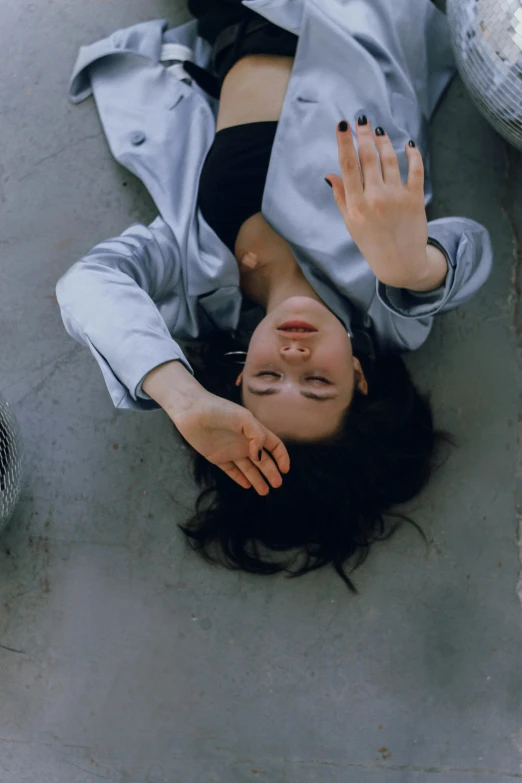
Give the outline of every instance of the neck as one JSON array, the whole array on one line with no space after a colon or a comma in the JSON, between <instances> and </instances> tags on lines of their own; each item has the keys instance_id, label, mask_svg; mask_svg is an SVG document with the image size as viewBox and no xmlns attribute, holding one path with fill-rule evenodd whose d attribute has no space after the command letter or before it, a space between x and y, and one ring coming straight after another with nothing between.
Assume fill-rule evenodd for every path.
<instances>
[{"instance_id":1,"label":"neck","mask_svg":"<svg viewBox=\"0 0 522 783\"><path fill-rule=\"evenodd\" d=\"M324 304L306 279L295 259L288 243L265 224L262 233L258 232L256 236L249 237L249 241L239 248L236 256L239 260L245 252L251 251L257 255L257 264L253 269L244 266L240 263L240 275L241 289L249 299L264 308L267 313L275 308L288 298L296 296L306 296Z\"/></svg>"},{"instance_id":2,"label":"neck","mask_svg":"<svg viewBox=\"0 0 522 783\"><path fill-rule=\"evenodd\" d=\"M306 296L324 304L308 282L297 263L294 261L295 267L287 277L274 277L268 290L265 307L267 313L275 308L288 298L296 296Z\"/></svg>"},{"instance_id":3,"label":"neck","mask_svg":"<svg viewBox=\"0 0 522 783\"><path fill-rule=\"evenodd\" d=\"M282 264L280 259L263 260L258 262L258 266L254 269L241 274L241 288L250 300L263 307L267 313L277 307L288 298L296 296L305 296L324 304L306 279L294 258L291 263Z\"/></svg>"}]
</instances>

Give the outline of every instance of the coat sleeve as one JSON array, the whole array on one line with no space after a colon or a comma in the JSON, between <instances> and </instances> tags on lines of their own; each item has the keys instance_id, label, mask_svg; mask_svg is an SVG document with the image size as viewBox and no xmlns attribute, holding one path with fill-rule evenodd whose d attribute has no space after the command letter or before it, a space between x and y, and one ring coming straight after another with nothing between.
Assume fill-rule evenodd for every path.
<instances>
[{"instance_id":1,"label":"coat sleeve","mask_svg":"<svg viewBox=\"0 0 522 783\"><path fill-rule=\"evenodd\" d=\"M448 264L448 272L444 285L434 291L423 293L394 288L377 282L377 295L382 304L391 312L405 319L426 319L440 313L449 311L464 303L474 295L488 279L492 267L493 253L489 232L480 224L467 218L453 217L431 221L428 225L429 241L438 247L446 256Z\"/></svg>"},{"instance_id":2,"label":"coat sleeve","mask_svg":"<svg viewBox=\"0 0 522 783\"><path fill-rule=\"evenodd\" d=\"M181 272L178 247L173 232L161 218L157 218L149 227L137 224L132 226L119 237L102 242L76 263L61 277L56 286L56 293L64 325L68 333L76 340L88 346L100 367L115 407L144 410L160 407L140 388L144 377L158 365L171 360L180 360L191 373L192 368L167 328L167 322L174 324L179 316L180 300L176 290Z\"/></svg>"}]
</instances>

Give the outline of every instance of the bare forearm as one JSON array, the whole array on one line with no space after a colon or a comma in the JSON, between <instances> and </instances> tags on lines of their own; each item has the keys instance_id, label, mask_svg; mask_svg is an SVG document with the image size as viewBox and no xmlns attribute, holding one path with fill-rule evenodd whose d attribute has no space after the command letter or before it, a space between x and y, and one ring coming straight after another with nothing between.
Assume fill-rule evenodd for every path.
<instances>
[{"instance_id":1,"label":"bare forearm","mask_svg":"<svg viewBox=\"0 0 522 783\"><path fill-rule=\"evenodd\" d=\"M169 361L153 369L145 378L142 384L142 389L165 410L171 419L175 422L176 415L183 413L192 406L196 395L204 389L180 361Z\"/></svg>"}]
</instances>

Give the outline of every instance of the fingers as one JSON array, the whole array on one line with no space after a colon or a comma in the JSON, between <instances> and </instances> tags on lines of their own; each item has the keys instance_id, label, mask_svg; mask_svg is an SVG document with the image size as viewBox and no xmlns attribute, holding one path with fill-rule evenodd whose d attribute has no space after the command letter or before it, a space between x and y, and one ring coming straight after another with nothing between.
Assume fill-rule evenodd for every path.
<instances>
[{"instance_id":1,"label":"fingers","mask_svg":"<svg viewBox=\"0 0 522 783\"><path fill-rule=\"evenodd\" d=\"M342 179L334 175L328 175L327 181L331 184L337 205L344 219L362 212L365 191L383 184L383 170L381 164L380 152L376 144L376 138L366 117L362 115L359 119L356 126L357 150L356 150L351 129L346 121L341 121L337 127L338 153ZM396 176L400 179L400 174L396 157L388 137L379 137L379 146L383 151L387 173L390 178L394 179L393 165L397 167Z\"/></svg>"},{"instance_id":2,"label":"fingers","mask_svg":"<svg viewBox=\"0 0 522 783\"><path fill-rule=\"evenodd\" d=\"M379 155L376 147L371 125L365 115L361 115L358 119L356 127L357 142L359 159L364 182L364 191L373 186L382 185L383 179Z\"/></svg>"},{"instance_id":3,"label":"fingers","mask_svg":"<svg viewBox=\"0 0 522 783\"><path fill-rule=\"evenodd\" d=\"M334 190L334 196L342 213L346 205L354 205L371 186L378 186L384 183L392 185L401 185L402 182L398 158L392 143L385 131L379 126L373 132L369 121L363 114L356 124L357 152L353 141L352 132L346 122L347 130L341 131L342 121L337 127L337 137L342 180L333 175L327 175ZM422 158L416 148L407 146L407 152L415 167L418 162L422 165ZM412 179L415 187L424 187L423 173L421 182L418 169L414 168ZM339 190L341 180L344 186L344 195Z\"/></svg>"},{"instance_id":4,"label":"fingers","mask_svg":"<svg viewBox=\"0 0 522 783\"><path fill-rule=\"evenodd\" d=\"M263 449L270 452L280 444L286 452L286 450L280 440L274 434L270 432L251 414L245 410L242 425L242 431L249 442L248 446L250 459L257 464L262 460Z\"/></svg>"},{"instance_id":5,"label":"fingers","mask_svg":"<svg viewBox=\"0 0 522 783\"><path fill-rule=\"evenodd\" d=\"M341 121L337 126L337 130L338 154L344 190L345 201L356 198L361 198L363 194L363 185L359 160L353 139L351 128L345 121ZM335 178L330 177L333 183ZM341 128L347 128L342 131Z\"/></svg>"},{"instance_id":6,"label":"fingers","mask_svg":"<svg viewBox=\"0 0 522 783\"><path fill-rule=\"evenodd\" d=\"M286 449L282 443L275 435L264 428L251 414L244 422L243 431L249 442L249 459L240 462L242 471L247 463L252 466L246 475L258 492L257 485L261 479L261 486L267 487L260 476L264 476L271 486L275 488L282 486L282 478L279 472L277 463L271 458L272 448L276 449L283 466L287 471L289 467L289 460Z\"/></svg>"},{"instance_id":7,"label":"fingers","mask_svg":"<svg viewBox=\"0 0 522 783\"><path fill-rule=\"evenodd\" d=\"M265 450L271 454L276 463L279 470L283 473L287 473L290 469L290 460L288 452L284 444L275 434L268 430L266 430L266 437L264 447Z\"/></svg>"},{"instance_id":8,"label":"fingers","mask_svg":"<svg viewBox=\"0 0 522 783\"><path fill-rule=\"evenodd\" d=\"M269 493L269 488L264 479L259 469L253 463L250 459L246 458L245 459L236 461L236 465L243 475L247 479L258 494L264 496Z\"/></svg>"},{"instance_id":9,"label":"fingers","mask_svg":"<svg viewBox=\"0 0 522 783\"><path fill-rule=\"evenodd\" d=\"M277 463L270 456L266 441L264 449L258 449L257 445L253 448L254 440L249 445L249 450L251 454L251 461L258 469L268 481L271 486L275 488L282 486L282 478L279 472ZM282 448L286 451L285 447L281 444ZM274 434L273 438L277 439Z\"/></svg>"},{"instance_id":10,"label":"fingers","mask_svg":"<svg viewBox=\"0 0 522 783\"><path fill-rule=\"evenodd\" d=\"M220 466L221 468L229 477L243 488L248 489L253 485L233 462Z\"/></svg>"},{"instance_id":11,"label":"fingers","mask_svg":"<svg viewBox=\"0 0 522 783\"><path fill-rule=\"evenodd\" d=\"M422 156L418 148L415 146L413 141L410 141L406 146L406 151L409 169L408 173L407 186L409 190L419 193L424 191L424 166Z\"/></svg>"},{"instance_id":12,"label":"fingers","mask_svg":"<svg viewBox=\"0 0 522 783\"><path fill-rule=\"evenodd\" d=\"M268 490L263 477L274 488L280 487L283 482L280 472L287 473L290 468L290 459L286 448L280 439L273 433L261 425L252 415L243 424L243 431L249 441L249 450L250 460L245 460L237 463L259 494L267 494L263 491L259 492L259 488Z\"/></svg>"},{"instance_id":13,"label":"fingers","mask_svg":"<svg viewBox=\"0 0 522 783\"><path fill-rule=\"evenodd\" d=\"M265 436L260 424L255 419L255 421L258 426L245 424L244 429L244 433L249 442L248 446L250 459L254 462L260 461L265 441Z\"/></svg>"},{"instance_id":14,"label":"fingers","mask_svg":"<svg viewBox=\"0 0 522 783\"><path fill-rule=\"evenodd\" d=\"M401 175L397 155L389 137L385 132L383 128L379 127L375 131L375 142L379 155L382 172L382 178L385 184L394 185L402 185Z\"/></svg>"},{"instance_id":15,"label":"fingers","mask_svg":"<svg viewBox=\"0 0 522 783\"><path fill-rule=\"evenodd\" d=\"M272 487L276 488L282 485L282 479L275 465L269 456L265 454L260 463L256 466L248 459L238 461L237 464L233 463L228 463L219 467L236 483L245 489L254 488L258 494L265 496L269 493L269 487L263 477L263 473L270 483Z\"/></svg>"},{"instance_id":16,"label":"fingers","mask_svg":"<svg viewBox=\"0 0 522 783\"><path fill-rule=\"evenodd\" d=\"M253 417L254 423L246 422L244 428L245 434L249 440L249 451L250 459L257 465L261 466L261 469L268 478L273 476L277 483L269 482L275 487L281 485L282 481L278 471L286 474L290 468L290 461L287 449L281 440L273 433L269 430L265 428Z\"/></svg>"},{"instance_id":17,"label":"fingers","mask_svg":"<svg viewBox=\"0 0 522 783\"><path fill-rule=\"evenodd\" d=\"M260 461L256 462L256 465L266 479L272 487L277 488L281 486L283 482L282 477L275 462L266 451L262 451L262 457Z\"/></svg>"}]
</instances>

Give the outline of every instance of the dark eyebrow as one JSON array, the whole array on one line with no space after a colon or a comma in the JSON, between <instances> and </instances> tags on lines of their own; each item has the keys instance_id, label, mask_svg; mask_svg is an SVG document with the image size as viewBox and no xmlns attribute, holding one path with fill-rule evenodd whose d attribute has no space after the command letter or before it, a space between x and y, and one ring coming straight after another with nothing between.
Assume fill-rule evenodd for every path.
<instances>
[{"instance_id":1,"label":"dark eyebrow","mask_svg":"<svg viewBox=\"0 0 522 783\"><path fill-rule=\"evenodd\" d=\"M321 396L317 395L312 392L300 391L301 395L307 398L313 399L321 402L336 399L340 396L338 394L334 394L326 396Z\"/></svg>"},{"instance_id":2,"label":"dark eyebrow","mask_svg":"<svg viewBox=\"0 0 522 783\"><path fill-rule=\"evenodd\" d=\"M249 386L247 386L248 391L257 396L265 396L274 395L279 393L279 390L269 388L264 390L256 390Z\"/></svg>"},{"instance_id":3,"label":"dark eyebrow","mask_svg":"<svg viewBox=\"0 0 522 783\"><path fill-rule=\"evenodd\" d=\"M300 394L304 397L315 400L321 402L337 399L340 396L337 394L325 396L320 396L313 393L314 392L301 391ZM278 394L279 390L274 389L270 388L263 390L257 390L251 387L252 386L247 386L248 391L254 395L259 396L266 396Z\"/></svg>"}]
</instances>

